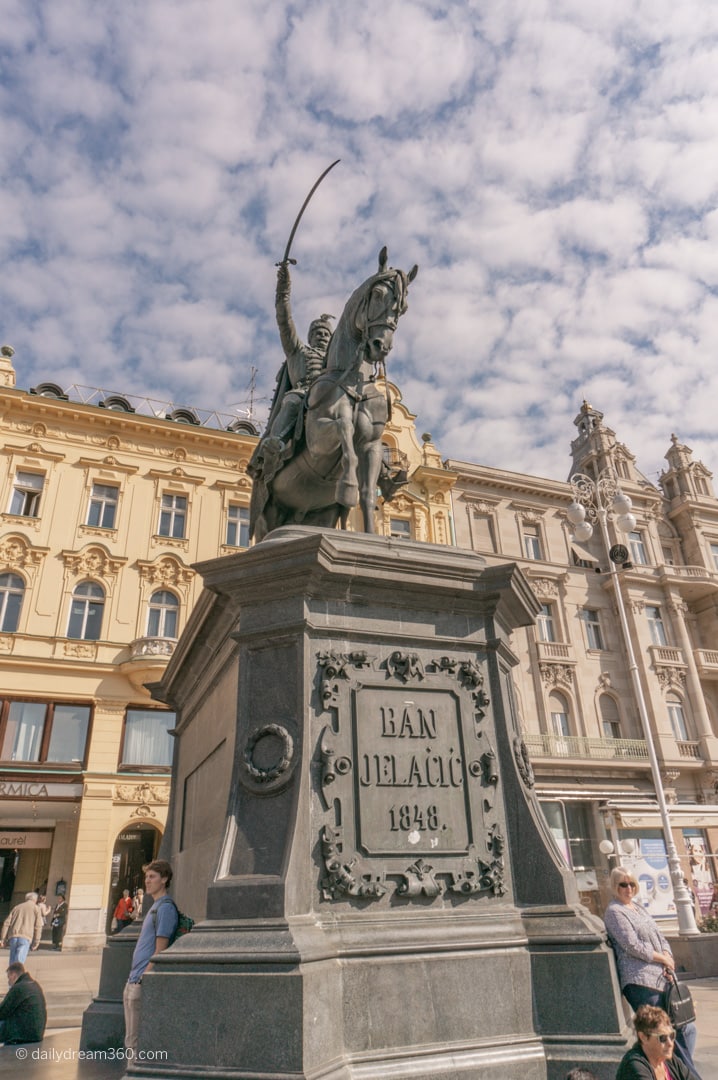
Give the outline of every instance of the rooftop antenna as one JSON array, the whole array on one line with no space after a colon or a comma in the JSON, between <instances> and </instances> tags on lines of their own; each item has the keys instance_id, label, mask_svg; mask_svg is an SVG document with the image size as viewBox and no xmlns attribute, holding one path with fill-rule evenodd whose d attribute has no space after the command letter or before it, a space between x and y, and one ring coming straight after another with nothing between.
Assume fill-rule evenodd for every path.
<instances>
[{"instance_id":1,"label":"rooftop antenna","mask_svg":"<svg viewBox=\"0 0 718 1080\"><path fill-rule=\"evenodd\" d=\"M249 418L253 420L254 414L254 401L256 386L256 378L258 370L256 366L251 366L251 374L249 388Z\"/></svg>"}]
</instances>

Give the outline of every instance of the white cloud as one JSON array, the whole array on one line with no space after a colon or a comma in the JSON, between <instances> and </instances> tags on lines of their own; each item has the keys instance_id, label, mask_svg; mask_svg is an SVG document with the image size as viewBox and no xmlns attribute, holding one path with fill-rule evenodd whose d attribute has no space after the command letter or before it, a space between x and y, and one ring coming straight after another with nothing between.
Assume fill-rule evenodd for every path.
<instances>
[{"instance_id":1,"label":"white cloud","mask_svg":"<svg viewBox=\"0 0 718 1080\"><path fill-rule=\"evenodd\" d=\"M258 367L259 397L269 397L281 356L273 315L274 270L303 197L328 163L341 158L312 201L295 240L294 305L300 330L322 309L338 315L351 290L371 272L384 242L395 265L421 264L389 363L408 405L445 454L550 475L566 475L573 419L585 394L633 451L647 475L658 469L673 429L718 469L718 434L714 429L718 208L718 92L715 85L718 17L703 0L552 0L438 3L433 0L368 0L363 6L272 0L160 0L103 5L86 0L6 0L0 32L0 142L0 233L2 338L14 345L20 386L51 379L106 384L126 393L160 394L210 408L245 396L251 366Z\"/></svg>"}]
</instances>

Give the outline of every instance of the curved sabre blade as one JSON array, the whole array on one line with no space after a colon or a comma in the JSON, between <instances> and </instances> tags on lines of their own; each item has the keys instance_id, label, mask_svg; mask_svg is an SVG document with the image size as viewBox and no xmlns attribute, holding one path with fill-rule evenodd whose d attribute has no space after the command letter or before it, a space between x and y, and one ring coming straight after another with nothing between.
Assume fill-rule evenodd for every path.
<instances>
[{"instance_id":1,"label":"curved sabre blade","mask_svg":"<svg viewBox=\"0 0 718 1080\"><path fill-rule=\"evenodd\" d=\"M324 170L312 187L304 201L290 233L283 258L282 263L289 262L289 255L295 234L306 208L319 185L331 170L338 164L341 159L337 159ZM281 263L275 265L281 265Z\"/></svg>"}]
</instances>

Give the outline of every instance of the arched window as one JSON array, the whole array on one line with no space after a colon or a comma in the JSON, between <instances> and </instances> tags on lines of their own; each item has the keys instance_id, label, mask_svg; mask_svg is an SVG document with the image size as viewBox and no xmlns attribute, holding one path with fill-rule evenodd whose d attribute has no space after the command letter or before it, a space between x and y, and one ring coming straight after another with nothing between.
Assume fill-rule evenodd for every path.
<instances>
[{"instance_id":1,"label":"arched window","mask_svg":"<svg viewBox=\"0 0 718 1080\"><path fill-rule=\"evenodd\" d=\"M599 701L602 727L602 733L604 738L612 739L621 737L621 730L618 709L616 702L609 694L602 694Z\"/></svg>"},{"instance_id":2,"label":"arched window","mask_svg":"<svg viewBox=\"0 0 718 1080\"><path fill-rule=\"evenodd\" d=\"M69 638L94 641L100 639L105 597L104 589L98 583L87 581L77 586L73 593L67 636Z\"/></svg>"},{"instance_id":3,"label":"arched window","mask_svg":"<svg viewBox=\"0 0 718 1080\"><path fill-rule=\"evenodd\" d=\"M177 631L179 607L179 602L176 596L168 590L159 590L152 594L149 605L147 637L158 637L176 639Z\"/></svg>"},{"instance_id":4,"label":"arched window","mask_svg":"<svg viewBox=\"0 0 718 1080\"><path fill-rule=\"evenodd\" d=\"M668 713L674 737L679 742L685 742L689 741L689 737L686 719L681 699L675 694L669 694L666 700Z\"/></svg>"},{"instance_id":5,"label":"arched window","mask_svg":"<svg viewBox=\"0 0 718 1080\"><path fill-rule=\"evenodd\" d=\"M15 632L17 629L25 585L21 577L11 573L0 574L0 630L9 633Z\"/></svg>"}]
</instances>

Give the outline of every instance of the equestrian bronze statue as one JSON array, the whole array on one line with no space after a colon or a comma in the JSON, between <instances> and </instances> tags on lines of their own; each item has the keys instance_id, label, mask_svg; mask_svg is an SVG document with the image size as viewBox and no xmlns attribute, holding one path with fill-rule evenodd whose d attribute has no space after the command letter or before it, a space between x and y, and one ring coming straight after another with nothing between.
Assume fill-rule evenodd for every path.
<instances>
[{"instance_id":1,"label":"equestrian bronze statue","mask_svg":"<svg viewBox=\"0 0 718 1080\"><path fill-rule=\"evenodd\" d=\"M281 525L298 524L345 528L351 508L360 505L365 532L374 532L374 512L378 485L390 495L393 483L383 463L382 435L389 416L388 392L382 393L375 383L379 375L386 377L385 364L400 316L406 312L408 287L418 271L415 265L409 273L389 267L386 248L380 252L378 271L354 291L332 333L331 316L323 315L311 324L306 345L299 338L291 316L289 259L287 253L279 266L276 299L277 320L286 360L280 371L267 429L248 467L254 481L250 514L250 531L257 541Z\"/></svg>"}]
</instances>

